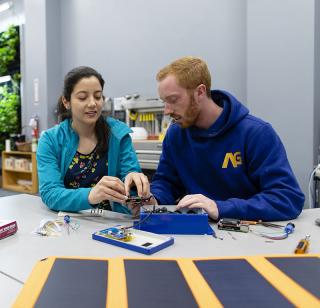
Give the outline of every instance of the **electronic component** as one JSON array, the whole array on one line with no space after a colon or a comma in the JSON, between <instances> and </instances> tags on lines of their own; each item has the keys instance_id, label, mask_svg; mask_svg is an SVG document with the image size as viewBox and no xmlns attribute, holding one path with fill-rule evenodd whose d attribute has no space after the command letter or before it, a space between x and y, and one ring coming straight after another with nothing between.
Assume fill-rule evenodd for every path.
<instances>
[{"instance_id":1,"label":"electronic component","mask_svg":"<svg viewBox=\"0 0 320 308\"><path fill-rule=\"evenodd\" d=\"M202 208L192 208L184 207L182 208L181 208L177 210L174 211L178 213L189 214L202 214L204 212Z\"/></svg>"},{"instance_id":2,"label":"electronic component","mask_svg":"<svg viewBox=\"0 0 320 308\"><path fill-rule=\"evenodd\" d=\"M285 233L289 235L290 234L294 232L295 226L293 223L289 222L284 228Z\"/></svg>"},{"instance_id":3,"label":"electronic component","mask_svg":"<svg viewBox=\"0 0 320 308\"><path fill-rule=\"evenodd\" d=\"M310 239L310 235L306 235L306 237L304 239L300 240L294 252L296 253L294 254L303 254L307 252L310 242L309 239Z\"/></svg>"},{"instance_id":4,"label":"electronic component","mask_svg":"<svg viewBox=\"0 0 320 308\"><path fill-rule=\"evenodd\" d=\"M251 232L257 235L267 238L271 240L281 240L286 238L291 234L293 233L295 229L295 225L291 222L287 223L286 226L281 226L276 224L270 223L260 223L259 221L258 225L259 224L269 229L270 229L270 231L256 230L252 229ZM276 230L279 229L281 230Z\"/></svg>"},{"instance_id":5,"label":"electronic component","mask_svg":"<svg viewBox=\"0 0 320 308\"><path fill-rule=\"evenodd\" d=\"M150 196L146 198L144 197L136 196L132 196L128 197L128 199L124 202L127 204L136 205L140 205L140 206L144 205L144 203L148 202L153 197L151 194Z\"/></svg>"},{"instance_id":6,"label":"electronic component","mask_svg":"<svg viewBox=\"0 0 320 308\"><path fill-rule=\"evenodd\" d=\"M223 218L224 219L220 219L218 223L218 229L223 230L234 231L241 232L245 232L245 233L249 232L249 224L243 223L241 223L241 221L237 219Z\"/></svg>"},{"instance_id":7,"label":"electronic component","mask_svg":"<svg viewBox=\"0 0 320 308\"><path fill-rule=\"evenodd\" d=\"M117 227L113 227L103 230L99 232L99 235L107 237L113 239L128 242L126 241L131 241L133 237L131 232L127 229L129 229L128 227L118 226Z\"/></svg>"},{"instance_id":8,"label":"electronic component","mask_svg":"<svg viewBox=\"0 0 320 308\"><path fill-rule=\"evenodd\" d=\"M151 214L151 213L155 214L168 213L177 214L181 213L181 212L170 210L166 207L159 207L153 206L153 208L151 209L143 208L145 214L146 213Z\"/></svg>"},{"instance_id":9,"label":"electronic component","mask_svg":"<svg viewBox=\"0 0 320 308\"><path fill-rule=\"evenodd\" d=\"M153 209L144 209L144 212L147 213L163 213L182 214L202 214L204 213L203 209L199 208L182 208L174 210L173 209L169 209L166 207L155 207L155 205Z\"/></svg>"},{"instance_id":10,"label":"electronic component","mask_svg":"<svg viewBox=\"0 0 320 308\"><path fill-rule=\"evenodd\" d=\"M109 244L124 248L138 252L150 255L171 245L174 243L174 238L171 236L164 236L157 234L134 229L132 229L132 226L125 226L118 225L99 231L92 234L92 239Z\"/></svg>"}]
</instances>

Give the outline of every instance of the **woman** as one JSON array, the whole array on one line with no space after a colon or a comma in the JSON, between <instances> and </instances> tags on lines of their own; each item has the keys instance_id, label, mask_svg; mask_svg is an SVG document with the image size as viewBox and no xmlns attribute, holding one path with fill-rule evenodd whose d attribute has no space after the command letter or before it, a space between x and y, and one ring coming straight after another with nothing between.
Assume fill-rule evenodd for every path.
<instances>
[{"instance_id":1,"label":"woman","mask_svg":"<svg viewBox=\"0 0 320 308\"><path fill-rule=\"evenodd\" d=\"M99 206L111 210L124 213L130 213L129 209L123 205L130 193L130 186L136 186L138 195L144 197L150 196L148 179L141 172L129 133L132 131L123 123L109 117L105 120L101 113L104 103L103 89L104 81L101 75L91 67L76 67L65 76L63 93L58 102L58 115L62 122L58 125L44 132L39 141L37 155L37 161L40 192L43 201L51 210L76 211L88 209Z\"/></svg>"}]
</instances>

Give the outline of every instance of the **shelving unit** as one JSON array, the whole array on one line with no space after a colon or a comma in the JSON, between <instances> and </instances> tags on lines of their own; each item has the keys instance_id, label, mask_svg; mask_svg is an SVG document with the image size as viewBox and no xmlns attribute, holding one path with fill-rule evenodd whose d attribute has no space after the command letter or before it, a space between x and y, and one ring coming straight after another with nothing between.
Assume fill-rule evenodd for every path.
<instances>
[{"instance_id":1,"label":"shelving unit","mask_svg":"<svg viewBox=\"0 0 320 308\"><path fill-rule=\"evenodd\" d=\"M19 192L28 193L34 194L38 192L38 182L36 162L36 153L32 152L8 151L10 152L2 151L2 170L3 188L6 189ZM29 160L32 164L31 170L17 170L14 165L11 169L6 166L6 159L11 157L16 159L23 158ZM24 185L18 184L18 180L26 180L32 183L29 185Z\"/></svg>"}]
</instances>

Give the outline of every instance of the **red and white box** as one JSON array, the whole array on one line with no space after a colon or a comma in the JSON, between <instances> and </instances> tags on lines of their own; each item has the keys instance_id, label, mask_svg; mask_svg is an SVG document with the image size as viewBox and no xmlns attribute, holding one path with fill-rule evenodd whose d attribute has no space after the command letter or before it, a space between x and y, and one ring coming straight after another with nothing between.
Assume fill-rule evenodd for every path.
<instances>
[{"instance_id":1,"label":"red and white box","mask_svg":"<svg viewBox=\"0 0 320 308\"><path fill-rule=\"evenodd\" d=\"M4 220L0 219L0 239L1 239L14 234L16 233L18 229L16 221L12 220Z\"/></svg>"}]
</instances>

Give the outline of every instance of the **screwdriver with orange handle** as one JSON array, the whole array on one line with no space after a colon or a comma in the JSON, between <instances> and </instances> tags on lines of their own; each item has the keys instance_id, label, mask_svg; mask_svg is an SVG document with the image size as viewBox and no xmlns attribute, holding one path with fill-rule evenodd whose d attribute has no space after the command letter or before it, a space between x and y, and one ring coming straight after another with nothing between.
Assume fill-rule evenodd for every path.
<instances>
[{"instance_id":1,"label":"screwdriver with orange handle","mask_svg":"<svg viewBox=\"0 0 320 308\"><path fill-rule=\"evenodd\" d=\"M306 237L304 239L300 240L294 252L296 254L302 254L306 253L310 244L310 235L306 235Z\"/></svg>"}]
</instances>

